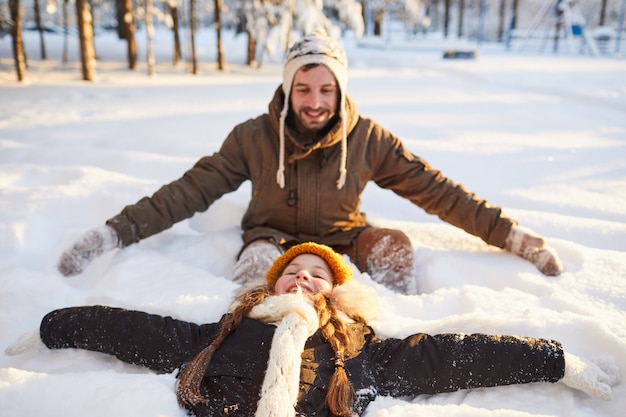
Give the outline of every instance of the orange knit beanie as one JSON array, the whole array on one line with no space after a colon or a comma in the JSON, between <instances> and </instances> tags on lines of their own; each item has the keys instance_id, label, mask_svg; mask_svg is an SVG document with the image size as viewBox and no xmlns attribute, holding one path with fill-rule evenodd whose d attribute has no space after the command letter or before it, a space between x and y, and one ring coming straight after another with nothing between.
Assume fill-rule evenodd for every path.
<instances>
[{"instance_id":1,"label":"orange knit beanie","mask_svg":"<svg viewBox=\"0 0 626 417\"><path fill-rule=\"evenodd\" d=\"M328 246L311 242L308 242L296 245L287 250L284 254L277 258L273 265L267 270L266 279L268 285L273 288L286 267L293 259L302 254L311 254L316 255L323 259L327 264L332 272L335 285L338 286L347 282L351 279L353 271L351 267L345 263L343 257Z\"/></svg>"}]
</instances>

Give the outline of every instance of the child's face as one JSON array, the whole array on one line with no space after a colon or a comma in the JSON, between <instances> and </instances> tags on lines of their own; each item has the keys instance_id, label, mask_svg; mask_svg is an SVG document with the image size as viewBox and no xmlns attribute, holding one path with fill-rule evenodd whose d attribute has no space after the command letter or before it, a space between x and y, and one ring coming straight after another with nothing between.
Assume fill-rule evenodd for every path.
<instances>
[{"instance_id":1,"label":"child's face","mask_svg":"<svg viewBox=\"0 0 626 417\"><path fill-rule=\"evenodd\" d=\"M304 292L329 294L332 291L334 280L332 272L324 260L317 255L309 254L301 254L293 259L287 266L275 284L275 293L278 295L289 293L297 292L300 287Z\"/></svg>"}]
</instances>

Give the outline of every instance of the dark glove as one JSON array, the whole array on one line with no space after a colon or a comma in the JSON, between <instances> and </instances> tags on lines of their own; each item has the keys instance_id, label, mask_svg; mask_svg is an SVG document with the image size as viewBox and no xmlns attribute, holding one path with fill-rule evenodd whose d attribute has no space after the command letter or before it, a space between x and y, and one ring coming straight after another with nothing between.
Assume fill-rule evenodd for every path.
<instances>
[{"instance_id":1,"label":"dark glove","mask_svg":"<svg viewBox=\"0 0 626 417\"><path fill-rule=\"evenodd\" d=\"M532 263L544 274L548 276L557 276L563 271L563 266L556 252L553 248L546 246L544 238L525 228L517 226L514 226L510 231L506 239L504 249L521 257Z\"/></svg>"},{"instance_id":2,"label":"dark glove","mask_svg":"<svg viewBox=\"0 0 626 417\"><path fill-rule=\"evenodd\" d=\"M65 251L61 256L57 266L59 272L65 276L73 276L82 273L87 266L97 257L104 253L117 248L122 247L121 242L117 233L114 229L108 226L102 226L84 234L73 246Z\"/></svg>"}]
</instances>

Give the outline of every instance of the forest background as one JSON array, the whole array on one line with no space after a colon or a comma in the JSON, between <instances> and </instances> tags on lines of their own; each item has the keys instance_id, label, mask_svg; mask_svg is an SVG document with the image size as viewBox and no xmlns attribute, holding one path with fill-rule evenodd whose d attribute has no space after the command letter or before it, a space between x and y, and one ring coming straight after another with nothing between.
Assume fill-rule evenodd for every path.
<instances>
[{"instance_id":1,"label":"forest background","mask_svg":"<svg viewBox=\"0 0 626 417\"><path fill-rule=\"evenodd\" d=\"M8 35L12 40L13 62L18 81L25 81L29 59L48 60L45 42L46 34L63 35L64 43L62 57L56 57L66 64L71 61L70 38L78 38L82 78L92 82L96 75L96 47L98 34L108 30L116 31L121 41L120 46L127 49L128 68L135 70L141 55L145 55L148 75L153 75L155 70L154 42L155 28L165 27L171 30L172 38L171 60L175 66L184 59L188 64L187 68L193 75L199 72L197 31L209 29L217 32L213 55L218 70L224 71L226 63L222 31L229 31L247 37L246 65L260 67L266 57L273 58L300 34L310 32L314 27L322 26L335 37L377 38L388 44L390 40L399 38L416 42L429 36L476 40L479 47L484 41L500 43L510 49L512 40L522 38L524 45L532 38L541 40L544 49L550 37L550 47L554 52L565 43L576 37L587 43L600 43L600 48L592 53L620 52L626 0L97 0L0 0L0 39ZM39 31L39 45L26 46L22 34L24 30ZM137 32L144 28L147 38L144 51L137 50ZM10 70L3 55L1 71Z\"/></svg>"}]
</instances>

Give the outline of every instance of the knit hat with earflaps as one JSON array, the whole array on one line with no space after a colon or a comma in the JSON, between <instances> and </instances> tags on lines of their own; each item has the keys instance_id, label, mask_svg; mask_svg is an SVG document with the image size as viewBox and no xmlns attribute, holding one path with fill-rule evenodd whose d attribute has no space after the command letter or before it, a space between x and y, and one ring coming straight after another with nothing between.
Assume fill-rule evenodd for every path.
<instances>
[{"instance_id":1,"label":"knit hat with earflaps","mask_svg":"<svg viewBox=\"0 0 626 417\"><path fill-rule=\"evenodd\" d=\"M302 254L311 254L316 255L323 259L329 267L333 275L335 285L339 286L344 284L351 280L353 272L352 268L345 262L343 256L334 251L333 249L325 245L311 242L307 242L293 246L282 255L275 260L273 264L268 270L266 276L267 283L272 289L283 272L288 265L293 259Z\"/></svg>"},{"instance_id":2,"label":"knit hat with earflaps","mask_svg":"<svg viewBox=\"0 0 626 417\"><path fill-rule=\"evenodd\" d=\"M333 74L338 84L340 92L339 115L342 126L341 157L339 171L339 177L336 188L340 189L344 186L346 176L347 150L346 99L346 89L348 76L347 71L347 58L345 52L339 43L320 30L304 37L293 45L288 51L285 58L282 87L285 97L283 108L280 114L279 137L279 165L277 173L277 182L282 189L285 185L284 165L285 155L285 122L288 114L291 88L295 74L301 67L311 64L324 64Z\"/></svg>"}]
</instances>

